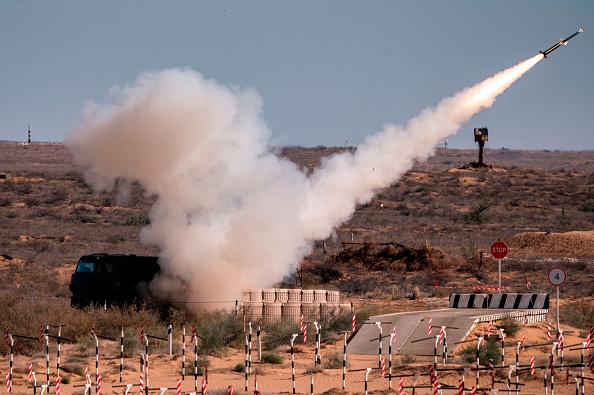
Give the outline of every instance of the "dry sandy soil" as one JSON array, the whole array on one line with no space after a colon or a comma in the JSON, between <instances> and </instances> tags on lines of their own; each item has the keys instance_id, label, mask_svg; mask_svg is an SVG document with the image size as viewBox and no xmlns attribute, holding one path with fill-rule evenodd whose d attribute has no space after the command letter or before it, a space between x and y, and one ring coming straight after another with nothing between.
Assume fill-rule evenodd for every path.
<instances>
[{"instance_id":1,"label":"dry sandy soil","mask_svg":"<svg viewBox=\"0 0 594 395\"><path fill-rule=\"evenodd\" d=\"M416 383L416 394L431 394L432 390L425 388L429 383L429 368L434 358L403 356L394 353L392 360L392 391L389 391L389 377L382 378L377 355L347 355L346 393L358 394L364 393L366 369L373 368L368 377L368 391L375 393L395 393L400 375L404 377L405 394L413 393L410 387L414 379L409 375L423 374ZM528 367L531 355L535 357L536 373L531 377L528 371L520 373L521 394L544 394L543 382L544 370L538 368L547 364L551 346L529 347L534 344L547 343L547 326L544 322L522 326L515 339L510 339L505 351L506 368L497 368L495 376L495 387L501 393L507 393L506 386L510 364L515 364L516 345L525 334L527 348L520 350L519 363L524 368ZM290 349L289 345L277 349L275 353L283 357L284 361L280 366L258 362L254 343L252 358L252 373L249 377L248 393L252 393L256 383L261 393L292 393ZM225 356L209 357L207 390L212 394L223 394L231 385L236 393L245 393L245 374L233 371L234 366L245 363L245 350L229 349ZM171 388L165 393L173 393L177 379L181 377L181 359L179 352L171 357L163 354L150 356L149 375L150 392L156 394L161 392L159 388ZM108 394L120 394L125 392L119 381L119 358L115 357L119 351L118 346L105 344L100 347L99 369L102 376L102 392ZM313 343L310 339L307 345L295 343L296 393L310 394L314 351ZM314 374L314 393L342 393L342 368L334 369L325 368ZM14 385L13 394L30 394L32 389L25 390L29 359L18 355L15 359ZM570 368L569 384L566 384L566 371L557 370L554 389L556 394L575 394L574 376L580 376L580 369ZM123 383L136 384L130 393L138 393L139 369L138 358L127 358L124 363ZM186 376L182 383L182 393L194 392L193 360L192 347L186 350ZM447 365L438 364L438 368L470 368L465 377L467 387L474 385L476 378L472 364L461 364L460 359L454 355L449 360ZM71 384L61 384L61 393L66 394L80 394L84 378L71 373L64 373L72 379ZM439 382L443 385L457 386L462 373L461 371L438 372ZM343 340L338 340L321 346L322 360L330 354L339 354L342 360ZM95 360L93 347L90 343L86 358L81 356L81 364L86 363L94 381ZM562 326L566 331L565 340L567 345L581 343L584 339L579 337L580 333ZM45 362L41 355L36 357L35 370L39 381L45 381ZM579 363L579 352L565 350L564 357L565 363ZM594 393L594 375L586 372L586 394ZM487 371L480 371L480 387L490 387L490 379ZM473 338L487 331L487 324L479 324L469 337ZM65 346L62 350L62 359L75 351L73 346ZM51 357L52 382L55 369L55 356ZM197 378L200 393L203 376ZM512 375L512 389L515 378L515 371ZM386 371L389 363L386 355ZM450 389L443 393L455 393Z\"/></svg>"},{"instance_id":2,"label":"dry sandy soil","mask_svg":"<svg viewBox=\"0 0 594 395\"><path fill-rule=\"evenodd\" d=\"M475 151L440 150L428 163L418 164L396 184L380 192L373 201L359 208L352 220L337 229L337 238L326 240L330 254L344 249L340 242L351 240L374 243L396 240L408 245L418 246L427 242L453 255L471 240L483 251L497 238L504 238L510 248L510 258L505 261L504 282L524 290L524 274L529 273L533 292L553 292L546 280L547 269L560 263L571 267L568 284L562 291L562 304L579 299L586 305L593 303L594 212L585 209L594 202L594 152L528 152L504 150L487 151L487 158L494 166L489 172L459 168L475 159ZM13 181L0 180L0 217L3 222L0 231L0 253L11 257L0 260L3 276L10 276L16 266L34 265L55 272L61 297L67 297L67 279L77 258L90 250L147 254L155 252L154 248L140 245L138 237L139 226L123 226L124 222L137 212L147 212L152 200L138 193L127 206L116 204L117 194L97 196L86 188L78 171L72 166L68 152L59 144L34 144L27 148L14 143L0 143L1 156L0 171L12 171ZM232 370L245 359L244 349L228 349L224 356L209 357L208 391L212 393L224 393L232 385L236 393L244 393L245 375ZM292 393L289 344L274 351L285 358L280 366L253 361L261 393ZM181 377L181 355L155 355L150 358L150 388L175 387L176 378ZM431 302L423 296L414 300L365 294L345 296L357 306L376 303L383 312L427 309ZM103 393L124 394L119 385L119 348L103 341L100 348L100 372L103 376ZM364 393L365 368L377 367L377 355L349 356L346 393ZM312 341L295 349L297 393L309 393L314 352ZM309 149L288 146L282 153L308 170L318 166L322 157L342 149L320 147ZM342 369L324 369L314 375L314 393L342 393ZM431 358L394 355L393 375L427 374ZM26 388L28 357L20 355L15 358L14 394L30 394L34 390ZM525 333L527 345L546 342L546 323L521 325L514 343ZM93 371L95 364L92 344L88 344L88 351L81 352L81 345L63 345L61 358L74 354ZM493 218L480 224L464 220L465 216L486 197L489 201ZM536 377L521 374L522 394L543 394L543 371L537 371ZM369 374L369 390L378 393L395 392L398 382L393 378L392 391L388 391L388 381L376 369ZM530 355L535 355L537 365L546 364L551 346L525 349L520 355L520 365L527 365ZM479 280L467 273L452 273L444 279L450 286L463 282L481 285L492 283L495 277ZM137 384L139 379L138 356L125 361L124 382ZM186 377L183 383L183 394L194 390L192 371L193 353L186 349ZM558 372L555 378L555 394L575 394L575 383L565 384L565 372ZM72 383L60 385L63 394L81 394L83 378L68 371ZM321 346L323 361L331 353L342 354L342 338ZM585 333L562 325L566 332L566 345L584 342ZM33 356L38 380L46 379L44 354ZM441 384L457 385L460 373L444 372L438 375ZM586 393L594 394L594 374L586 373ZM566 361L579 362L579 351L566 351ZM515 345L506 348L506 366L515 357ZM438 295L432 306L447 304L447 295ZM323 258L320 245L316 245L311 261ZM2 373L8 370L8 358L5 353L0 360ZM481 374L481 387L489 384L488 374L485 370ZM96 219L91 223L77 220L83 213ZM507 369L497 373L497 381L507 380ZM461 360L454 355L447 367L457 367ZM433 279L428 273L425 279L414 277L413 281L432 283ZM474 372L466 374L467 387L475 381ZM249 376L249 393L253 392L256 375ZM428 377L423 375L416 384L427 386ZM55 374L55 355L51 355L51 372ZM483 324L475 329L472 338L486 328ZM430 394L431 390L418 388L416 394ZM546 321L555 322L553 309ZM413 378L405 377L405 386L410 386ZM528 270L521 262L532 262ZM495 388L503 389L506 385L498 383ZM130 393L138 393L137 386Z\"/></svg>"}]
</instances>

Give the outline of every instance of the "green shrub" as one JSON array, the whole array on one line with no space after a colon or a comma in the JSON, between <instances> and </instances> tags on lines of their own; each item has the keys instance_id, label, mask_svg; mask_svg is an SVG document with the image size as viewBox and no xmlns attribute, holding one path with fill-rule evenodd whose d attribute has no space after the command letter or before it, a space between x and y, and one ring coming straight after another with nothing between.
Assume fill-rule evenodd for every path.
<instances>
[{"instance_id":1,"label":"green shrub","mask_svg":"<svg viewBox=\"0 0 594 395\"><path fill-rule=\"evenodd\" d=\"M261 358L261 362L265 363L274 364L281 364L283 363L283 359L280 355L271 353L266 353L268 354L263 354Z\"/></svg>"},{"instance_id":2,"label":"green shrub","mask_svg":"<svg viewBox=\"0 0 594 395\"><path fill-rule=\"evenodd\" d=\"M324 339L333 334L338 334L344 331L350 331L352 324L352 318L350 314L331 314L324 319L321 323L323 330L322 334Z\"/></svg>"},{"instance_id":3,"label":"green shrub","mask_svg":"<svg viewBox=\"0 0 594 395\"><path fill-rule=\"evenodd\" d=\"M373 316L378 314L378 307L375 305L371 304L367 304L362 306L357 309L355 313L357 326L357 330L359 330L362 324L368 320L370 316Z\"/></svg>"},{"instance_id":4,"label":"green shrub","mask_svg":"<svg viewBox=\"0 0 594 395\"><path fill-rule=\"evenodd\" d=\"M220 351L222 348L234 343L238 344L242 344L243 336L243 323L235 316L222 311L215 311L201 315L201 320L196 327L197 333L204 339L200 341L199 348L201 352L209 354Z\"/></svg>"},{"instance_id":5,"label":"green shrub","mask_svg":"<svg viewBox=\"0 0 594 395\"><path fill-rule=\"evenodd\" d=\"M477 205L471 207L469 212L464 215L464 221L469 224L475 224L479 225L483 223L491 220L491 216L487 214L488 210L494 205L486 198Z\"/></svg>"},{"instance_id":6,"label":"green shrub","mask_svg":"<svg viewBox=\"0 0 594 395\"><path fill-rule=\"evenodd\" d=\"M127 217L124 223L127 226L145 226L150 224L150 219L148 213L144 211L140 212L134 213Z\"/></svg>"},{"instance_id":7,"label":"green shrub","mask_svg":"<svg viewBox=\"0 0 594 395\"><path fill-rule=\"evenodd\" d=\"M491 359L497 364L501 359L501 351L500 344L494 337L490 337L484 342L479 350L479 361L480 365L487 366L489 359ZM469 346L462 350L461 355L465 362L470 363L475 363L476 360L477 347L475 343L474 345Z\"/></svg>"},{"instance_id":8,"label":"green shrub","mask_svg":"<svg viewBox=\"0 0 594 395\"><path fill-rule=\"evenodd\" d=\"M289 346L292 335L300 333L298 325L285 322L277 322L279 323L268 324L263 328L264 334L264 338L263 345L264 349L271 350L281 346ZM315 329L313 329L313 325L308 325L308 337L315 339Z\"/></svg>"},{"instance_id":9,"label":"green shrub","mask_svg":"<svg viewBox=\"0 0 594 395\"><path fill-rule=\"evenodd\" d=\"M244 364L240 363L238 363L233 369L233 371L242 373L246 373L245 372L246 369Z\"/></svg>"},{"instance_id":10,"label":"green shrub","mask_svg":"<svg viewBox=\"0 0 594 395\"><path fill-rule=\"evenodd\" d=\"M498 327L504 330L506 336L510 336L511 337L516 336L514 335L518 333L519 327L517 323L511 316L507 315L505 315L501 320L498 325Z\"/></svg>"},{"instance_id":11,"label":"green shrub","mask_svg":"<svg viewBox=\"0 0 594 395\"><path fill-rule=\"evenodd\" d=\"M72 222L90 223L94 223L98 222L98 217L91 215L87 209L81 208L77 208L77 210L76 208L70 217L69 216L69 221Z\"/></svg>"}]
</instances>

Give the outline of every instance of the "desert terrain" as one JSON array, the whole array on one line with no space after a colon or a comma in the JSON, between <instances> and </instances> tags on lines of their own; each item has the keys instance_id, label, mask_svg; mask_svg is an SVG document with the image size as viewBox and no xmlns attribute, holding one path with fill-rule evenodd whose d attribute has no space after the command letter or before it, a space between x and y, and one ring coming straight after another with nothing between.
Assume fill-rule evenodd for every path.
<instances>
[{"instance_id":1,"label":"desert terrain","mask_svg":"<svg viewBox=\"0 0 594 395\"><path fill-rule=\"evenodd\" d=\"M525 336L527 346L547 343L547 322L555 323L555 288L548 283L547 272L557 265L566 269L568 280L561 287L561 323L567 345L581 344L594 320L594 151L572 152L486 150L487 169L474 169L464 166L477 159L475 150L440 149L426 162L416 164L398 183L379 191L374 199L358 208L354 216L338 228L334 237L316 242L313 252L304 259L295 277L278 286L340 290L342 303L352 303L356 311L369 315L446 307L451 292L473 293L473 288L497 284L497 263L489 253L490 244L501 238L509 247L508 255L502 262L502 282L508 292L551 293L552 306L545 322L520 325L505 351L507 365L515 356L515 344ZM140 244L139 230L148 223L148 213L155 198L147 195L138 185L122 185L107 193L96 193L85 184L82 172L71 163L71 155L62 144L0 142L0 262L1 324L10 327L12 333L36 338L40 326L65 324L63 336L75 342L62 344L62 394L83 394L84 366L94 373L95 359L94 343L89 342L89 327L96 326L112 337L118 325L128 326L123 383L139 383L139 355L144 352L137 335L141 323L163 335L167 325L147 313L91 309L81 312L70 307L68 281L79 256L92 252L158 254L158 248ZM321 344L322 368L314 368L314 338L295 346L296 393L309 393L313 373L315 393L342 393L342 334L328 335ZM158 388L168 387L171 394L181 373L181 323L188 330L197 316L180 312L174 318L174 355L168 356L163 343L155 340L149 361L150 393L159 393ZM236 393L245 393L245 374L234 369L246 360L242 342L237 342L199 357L208 363L208 392L223 394L231 385ZM282 357L280 364L254 360L248 391L254 392L256 379L261 393L292 393L290 348L288 340L265 351ZM411 394L412 375L423 374L416 384L428 386L429 357L397 354L393 356L392 391L378 369L369 373L368 391L375 393L395 393L400 375L404 376L405 394ZM29 395L34 390L27 387L28 364L33 361L38 381L45 382L45 357L41 343L17 339L12 393ZM119 381L119 346L116 342L100 341L99 364L103 379L102 393L124 394ZM309 172L323 163L323 157L351 148L286 147L277 151ZM348 355L346 393L364 393L366 368L378 366L377 355ZM464 367L474 367L457 352L444 367L462 370L438 373L440 383L455 386ZM520 375L521 394L544 393L542 369L532 376L526 370ZM547 364L551 346L538 346L520 352L520 364L526 366L532 354L538 367ZM193 349L186 344L186 376L182 386L183 393L194 392ZM554 390L558 394L575 394L573 376L566 385L566 371L557 371ZM502 394L509 368L496 371L496 386ZM3 346L0 369L4 375L9 369L8 346ZM56 343L51 341L51 381L56 372ZM579 363L580 352L566 350L566 362ZM586 393L594 392L594 375L586 371ZM481 371L481 387L489 386L488 371ZM487 327L482 323L468 337L474 339ZM475 381L472 369L466 374L467 388ZM433 393L429 388L416 388L417 395ZM578 368L572 367L569 374L581 374ZM263 323L265 344L268 329ZM326 362L338 359L338 366Z\"/></svg>"}]
</instances>

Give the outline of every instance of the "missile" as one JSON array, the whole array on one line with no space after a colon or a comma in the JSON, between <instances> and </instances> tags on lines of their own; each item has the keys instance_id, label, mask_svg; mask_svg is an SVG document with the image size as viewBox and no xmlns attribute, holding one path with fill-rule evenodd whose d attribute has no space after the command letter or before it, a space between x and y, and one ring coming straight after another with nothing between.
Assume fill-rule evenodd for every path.
<instances>
[{"instance_id":1,"label":"missile","mask_svg":"<svg viewBox=\"0 0 594 395\"><path fill-rule=\"evenodd\" d=\"M585 30L585 28L580 28L579 30L570 36L566 38L561 38L559 42L544 51L538 51L542 54L543 54L544 58L547 58L547 55L558 48L563 45L567 45L567 43L569 40Z\"/></svg>"}]
</instances>

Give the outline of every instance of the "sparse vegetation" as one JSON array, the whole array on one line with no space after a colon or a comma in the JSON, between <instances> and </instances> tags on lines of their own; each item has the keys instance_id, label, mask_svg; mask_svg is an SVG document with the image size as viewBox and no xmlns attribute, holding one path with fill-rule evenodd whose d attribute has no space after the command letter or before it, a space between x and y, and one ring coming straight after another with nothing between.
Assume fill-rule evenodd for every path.
<instances>
[{"instance_id":1,"label":"sparse vegetation","mask_svg":"<svg viewBox=\"0 0 594 395\"><path fill-rule=\"evenodd\" d=\"M510 337L514 337L517 333L519 329L519 325L518 324L511 316L507 315L505 315L502 320L498 322L498 327L504 330L505 335Z\"/></svg>"},{"instance_id":2,"label":"sparse vegetation","mask_svg":"<svg viewBox=\"0 0 594 395\"><path fill-rule=\"evenodd\" d=\"M265 340L264 343L264 348L268 350L272 350L280 346L284 346L288 345L293 333L294 334L300 333L298 325L290 323L284 322L278 322L276 323L266 324L263 328L263 336Z\"/></svg>"},{"instance_id":3,"label":"sparse vegetation","mask_svg":"<svg viewBox=\"0 0 594 395\"><path fill-rule=\"evenodd\" d=\"M143 212L136 213L132 213L131 215L127 217L124 223L127 226L143 226L148 225L150 224L150 220L148 214L148 213L143 211Z\"/></svg>"},{"instance_id":4,"label":"sparse vegetation","mask_svg":"<svg viewBox=\"0 0 594 395\"><path fill-rule=\"evenodd\" d=\"M590 298L586 299L585 301L573 302L563 307L560 315L560 319L563 323L579 329L588 329L594 322L594 304Z\"/></svg>"},{"instance_id":5,"label":"sparse vegetation","mask_svg":"<svg viewBox=\"0 0 594 395\"><path fill-rule=\"evenodd\" d=\"M283 363L283 359L280 355L272 353L267 353L262 355L261 360L262 363L275 364L281 364Z\"/></svg>"},{"instance_id":6,"label":"sparse vegetation","mask_svg":"<svg viewBox=\"0 0 594 395\"><path fill-rule=\"evenodd\" d=\"M487 214L489 210L493 205L489 200L483 198L483 201L478 204L471 207L469 212L464 216L464 220L468 223L479 225L483 223L491 220L491 216Z\"/></svg>"},{"instance_id":7,"label":"sparse vegetation","mask_svg":"<svg viewBox=\"0 0 594 395\"><path fill-rule=\"evenodd\" d=\"M201 352L208 354L218 353L225 347L233 344L237 345L243 338L243 324L236 316L228 314L222 311L216 311L214 312L206 312L201 314L199 323L196 326L197 333L203 338L201 341Z\"/></svg>"},{"instance_id":8,"label":"sparse vegetation","mask_svg":"<svg viewBox=\"0 0 594 395\"><path fill-rule=\"evenodd\" d=\"M545 244L535 236L552 238L553 234L575 230L591 230L594 223L592 153L488 151L487 159L494 164L494 169L477 171L456 168L475 159L475 151L440 150L434 158L416 165L392 186L379 190L376 198L359 206L352 218L338 228L334 237L317 242L302 266L304 287L316 286L339 290L347 297L355 296L371 302L355 306L358 326L370 316L381 313L384 305L401 298L416 299L430 296L436 279L440 285L490 284L495 270L487 248L496 239L508 240L516 236L512 257L504 261L504 269L512 276L505 282L513 292L525 291L525 274L533 283L530 292L548 292L546 278L536 276L558 263L571 270L572 278L562 288L565 295L578 298L594 294L594 268L588 259L568 259L566 253L548 252L536 257L530 246ZM67 150L59 144L33 144L27 147L29 156L19 155L20 145L3 142L0 147L6 155L3 164L12 174L12 179L0 181L0 218L4 220L0 235L0 252L3 256L0 273L1 323L28 335L39 332L40 316L50 316L57 321L68 322L63 335L80 342L83 350L89 350L88 336L91 326L106 336L117 337L121 326L131 329L125 335L125 355L130 358L142 351L134 329L143 324L148 331L165 336L164 316L178 326L189 321L185 315L136 306L110 310L96 309L75 310L69 308L68 275L81 253L93 252L158 254L156 247L142 245L139 240L139 230L149 223L149 213L154 198L148 197L137 183L116 185L114 191L98 194L86 185L81 171L72 165ZM226 346L241 347L244 339L241 319L216 312L192 317L202 338L200 353L217 355ZM342 148L315 148L285 147L281 152L308 172L319 165L322 156L346 150ZM272 326L262 324L266 348L287 347L292 333L298 333L298 325ZM592 324L592 314L587 303L575 302L562 310L562 321L580 328ZM332 316L321 325L326 340L350 328L350 316ZM17 353L34 353L36 345L17 341ZM578 244L568 244L567 251L576 254ZM438 297L447 297L447 290L440 290ZM517 237L517 233L527 233L527 238ZM35 160L49 166L40 168ZM524 252L534 258L522 259Z\"/></svg>"},{"instance_id":9,"label":"sparse vegetation","mask_svg":"<svg viewBox=\"0 0 594 395\"><path fill-rule=\"evenodd\" d=\"M463 349L460 354L464 361L468 363L476 363L477 349L478 348L479 354L479 361L480 365L484 366L488 366L488 361L491 359L496 363L501 360L501 350L500 345L494 337L487 339L479 349L477 346L476 344L468 346Z\"/></svg>"},{"instance_id":10,"label":"sparse vegetation","mask_svg":"<svg viewBox=\"0 0 594 395\"><path fill-rule=\"evenodd\" d=\"M342 368L344 355L338 352L327 352L322 358L323 364L323 368L326 369L337 369ZM347 367L349 366L349 362L347 358Z\"/></svg>"},{"instance_id":11,"label":"sparse vegetation","mask_svg":"<svg viewBox=\"0 0 594 395\"><path fill-rule=\"evenodd\" d=\"M79 207L75 209L69 219L72 222L80 222L86 224L93 223L97 223L99 219L98 218L97 216L93 215L92 214L88 209Z\"/></svg>"}]
</instances>

